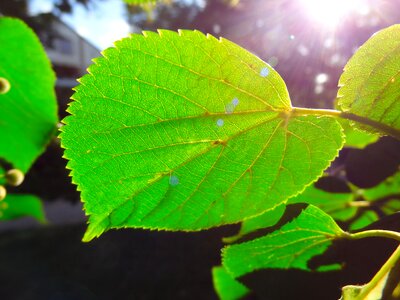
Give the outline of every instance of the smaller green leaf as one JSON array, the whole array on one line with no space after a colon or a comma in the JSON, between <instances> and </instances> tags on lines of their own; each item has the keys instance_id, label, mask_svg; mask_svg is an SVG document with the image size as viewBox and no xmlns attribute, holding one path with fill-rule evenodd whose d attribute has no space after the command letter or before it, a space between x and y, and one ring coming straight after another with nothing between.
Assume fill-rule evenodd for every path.
<instances>
[{"instance_id":1,"label":"smaller green leaf","mask_svg":"<svg viewBox=\"0 0 400 300\"><path fill-rule=\"evenodd\" d=\"M234 236L222 238L225 243L232 243L236 241L245 235L260 229L270 227L276 224L284 214L286 205L282 204L277 206L270 210L269 210L262 214L253 218L251 218L242 222L241 227L238 233Z\"/></svg>"},{"instance_id":2,"label":"smaller green leaf","mask_svg":"<svg viewBox=\"0 0 400 300\"><path fill-rule=\"evenodd\" d=\"M365 227L378 220L379 218L377 214L373 211L368 210L361 214L361 216L359 217L354 221L350 224L349 229L353 231L361 229Z\"/></svg>"},{"instance_id":3,"label":"smaller green leaf","mask_svg":"<svg viewBox=\"0 0 400 300\"><path fill-rule=\"evenodd\" d=\"M398 199L394 200L391 200L386 203L385 204L382 208L383 212L387 215L389 215L400 211L400 200Z\"/></svg>"},{"instance_id":4,"label":"smaller green leaf","mask_svg":"<svg viewBox=\"0 0 400 300\"><path fill-rule=\"evenodd\" d=\"M351 193L331 193L317 188L313 185L311 185L302 193L288 200L287 204L293 204L302 203L311 204L321 209L336 220L342 221L346 221L352 218L357 212L358 207L351 206L352 201L354 201L354 195ZM284 214L286 205L282 204L275 207L256 217L243 221L239 233L236 235L231 237L227 237L222 240L227 243L233 243L245 235L260 229L270 227L276 224Z\"/></svg>"},{"instance_id":5,"label":"smaller green leaf","mask_svg":"<svg viewBox=\"0 0 400 300\"><path fill-rule=\"evenodd\" d=\"M46 219L41 200L38 197L31 195L9 194L0 204L0 221L10 220L17 219L23 217L32 217L41 223L45 223Z\"/></svg>"},{"instance_id":6,"label":"smaller green leaf","mask_svg":"<svg viewBox=\"0 0 400 300\"><path fill-rule=\"evenodd\" d=\"M350 123L348 120L342 119L344 120L340 120L340 122L344 130L345 138L345 147L348 147L362 149L366 147L368 145L375 142L379 139L379 135L375 133L368 132L360 130L353 126L352 127Z\"/></svg>"},{"instance_id":7,"label":"smaller green leaf","mask_svg":"<svg viewBox=\"0 0 400 300\"><path fill-rule=\"evenodd\" d=\"M319 189L312 185L307 188L304 192L293 198L289 199L288 204L304 203L309 204L316 206L321 209L326 213L330 215L333 219L341 221L346 221L355 215L358 208L350 206L351 202L354 201L354 195L351 193L332 193Z\"/></svg>"},{"instance_id":8,"label":"smaller green leaf","mask_svg":"<svg viewBox=\"0 0 400 300\"><path fill-rule=\"evenodd\" d=\"M390 195L400 195L400 172L398 172L393 176L388 178L384 181L378 185L372 188L368 189L362 190L362 195L366 200L370 201L374 201L380 198L386 197Z\"/></svg>"},{"instance_id":9,"label":"smaller green leaf","mask_svg":"<svg viewBox=\"0 0 400 300\"><path fill-rule=\"evenodd\" d=\"M239 277L253 271L268 268L273 268L284 269L293 268L305 270L310 270L307 264L310 259L315 256L321 254L331 245L332 241L343 237L345 233L340 228L331 217L315 206L310 205L295 219L278 230L261 238L256 239L249 242L229 246L223 249L223 265L227 270L235 278Z\"/></svg>"},{"instance_id":10,"label":"smaller green leaf","mask_svg":"<svg viewBox=\"0 0 400 300\"><path fill-rule=\"evenodd\" d=\"M219 266L220 267L214 267L212 270L213 281L214 287L218 295L221 300L232 300L239 299L243 297L248 294L250 290L245 286L233 278L223 267Z\"/></svg>"}]
</instances>

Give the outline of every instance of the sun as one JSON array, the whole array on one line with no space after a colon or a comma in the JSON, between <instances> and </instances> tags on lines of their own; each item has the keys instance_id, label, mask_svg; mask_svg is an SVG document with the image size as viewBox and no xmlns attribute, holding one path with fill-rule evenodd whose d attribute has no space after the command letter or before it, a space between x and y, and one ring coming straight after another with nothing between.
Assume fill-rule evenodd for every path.
<instances>
[{"instance_id":1,"label":"sun","mask_svg":"<svg viewBox=\"0 0 400 300\"><path fill-rule=\"evenodd\" d=\"M308 15L318 23L328 28L333 29L339 25L344 19L353 15L359 14L363 14L368 8L365 0L298 0Z\"/></svg>"}]
</instances>

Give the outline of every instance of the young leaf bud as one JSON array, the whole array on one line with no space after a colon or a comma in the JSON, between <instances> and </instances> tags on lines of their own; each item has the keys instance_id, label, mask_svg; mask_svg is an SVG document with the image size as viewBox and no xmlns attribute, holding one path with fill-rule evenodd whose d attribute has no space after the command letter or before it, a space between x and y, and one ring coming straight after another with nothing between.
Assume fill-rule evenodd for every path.
<instances>
[{"instance_id":1,"label":"young leaf bud","mask_svg":"<svg viewBox=\"0 0 400 300\"><path fill-rule=\"evenodd\" d=\"M0 94L4 94L8 92L9 91L11 86L10 85L9 81L7 79L0 77Z\"/></svg>"},{"instance_id":2,"label":"young leaf bud","mask_svg":"<svg viewBox=\"0 0 400 300\"><path fill-rule=\"evenodd\" d=\"M6 196L7 193L5 187L0 185L0 201L4 200Z\"/></svg>"},{"instance_id":3,"label":"young leaf bud","mask_svg":"<svg viewBox=\"0 0 400 300\"><path fill-rule=\"evenodd\" d=\"M7 184L8 184L11 186L18 186L23 182L24 178L24 174L20 170L16 169L12 169L7 172L5 177L6 177Z\"/></svg>"}]
</instances>

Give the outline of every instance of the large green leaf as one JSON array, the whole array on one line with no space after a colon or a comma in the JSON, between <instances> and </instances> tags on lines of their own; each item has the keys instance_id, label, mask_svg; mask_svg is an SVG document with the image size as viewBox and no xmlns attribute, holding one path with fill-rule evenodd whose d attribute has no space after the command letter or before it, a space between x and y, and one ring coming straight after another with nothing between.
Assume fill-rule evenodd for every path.
<instances>
[{"instance_id":1,"label":"large green leaf","mask_svg":"<svg viewBox=\"0 0 400 300\"><path fill-rule=\"evenodd\" d=\"M331 217L316 207L310 205L295 219L278 230L265 236L245 243L232 245L223 249L223 265L231 275L235 278L257 270L268 268L273 268L284 269L293 268L305 270L309 270L307 263L311 258L324 252L331 244L333 240L343 237L345 234L339 227Z\"/></svg>"},{"instance_id":2,"label":"large green leaf","mask_svg":"<svg viewBox=\"0 0 400 300\"><path fill-rule=\"evenodd\" d=\"M32 217L41 222L46 222L46 218L43 209L41 200L35 196L31 195L24 195L8 194L4 200L0 202L0 221L5 220L11 220L23 217Z\"/></svg>"},{"instance_id":3,"label":"large green leaf","mask_svg":"<svg viewBox=\"0 0 400 300\"><path fill-rule=\"evenodd\" d=\"M54 91L55 77L43 48L32 30L21 21L9 18L0 18L0 78L4 78L10 85L10 90L6 93L0 93L0 158L4 159L25 173L34 161L43 151L50 138L55 131L57 119L57 105Z\"/></svg>"},{"instance_id":4,"label":"large green leaf","mask_svg":"<svg viewBox=\"0 0 400 300\"><path fill-rule=\"evenodd\" d=\"M400 46L400 25L394 25L375 34L363 45L359 49L346 65L345 70L339 81L340 89L338 93L339 100L338 105L341 110L358 116L365 117L391 128L400 136Z\"/></svg>"},{"instance_id":5,"label":"large green leaf","mask_svg":"<svg viewBox=\"0 0 400 300\"><path fill-rule=\"evenodd\" d=\"M90 224L84 240L90 240L109 228L136 227L176 230L196 230L237 222L275 207L298 193L322 174L344 143L340 125L331 117L305 116L291 116L291 104L285 84L275 70L258 58L231 42L194 31L159 31L159 35L148 31L141 35L135 34L116 43L116 48L106 49L89 69L89 74L82 78L69 108L71 115L64 120L61 137L73 179L81 193Z\"/></svg>"},{"instance_id":6,"label":"large green leaf","mask_svg":"<svg viewBox=\"0 0 400 300\"><path fill-rule=\"evenodd\" d=\"M218 295L221 300L234 300L239 299L243 297L249 293L249 289L245 286L236 280L222 267L214 267L212 270L213 281L214 287Z\"/></svg>"}]
</instances>

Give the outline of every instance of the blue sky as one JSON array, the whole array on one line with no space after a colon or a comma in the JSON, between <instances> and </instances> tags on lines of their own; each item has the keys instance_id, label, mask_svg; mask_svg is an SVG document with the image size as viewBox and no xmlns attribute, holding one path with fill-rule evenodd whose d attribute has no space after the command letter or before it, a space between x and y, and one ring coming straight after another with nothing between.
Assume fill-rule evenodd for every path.
<instances>
[{"instance_id":1,"label":"blue sky","mask_svg":"<svg viewBox=\"0 0 400 300\"><path fill-rule=\"evenodd\" d=\"M126 36L127 36L130 30L129 24L125 20L124 16L125 10L123 0L105 0L103 1L96 1L93 5L92 9L87 10L81 5L77 5L74 8L74 14L70 15L63 15L62 20L73 28L82 36L92 43L101 50L105 49L113 44L113 42ZM52 2L49 0L31 0L30 9L31 14L35 14L43 12L48 12L52 10Z\"/></svg>"}]
</instances>

